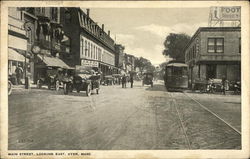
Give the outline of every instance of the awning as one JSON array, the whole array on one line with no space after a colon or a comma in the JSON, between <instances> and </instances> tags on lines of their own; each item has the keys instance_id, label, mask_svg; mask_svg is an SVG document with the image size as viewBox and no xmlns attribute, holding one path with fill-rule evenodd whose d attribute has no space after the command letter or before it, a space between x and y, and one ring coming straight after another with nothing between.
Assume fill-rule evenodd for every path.
<instances>
[{"instance_id":1,"label":"awning","mask_svg":"<svg viewBox=\"0 0 250 159\"><path fill-rule=\"evenodd\" d=\"M25 57L24 56L20 54L16 51L10 48L8 48L8 60L18 61L21 62L25 62Z\"/></svg>"},{"instance_id":2,"label":"awning","mask_svg":"<svg viewBox=\"0 0 250 159\"><path fill-rule=\"evenodd\" d=\"M66 69L70 69L71 68L60 59L56 57L51 57L44 55L45 56L39 55L38 54L38 58L40 58L47 66L52 67L58 67Z\"/></svg>"}]
</instances>

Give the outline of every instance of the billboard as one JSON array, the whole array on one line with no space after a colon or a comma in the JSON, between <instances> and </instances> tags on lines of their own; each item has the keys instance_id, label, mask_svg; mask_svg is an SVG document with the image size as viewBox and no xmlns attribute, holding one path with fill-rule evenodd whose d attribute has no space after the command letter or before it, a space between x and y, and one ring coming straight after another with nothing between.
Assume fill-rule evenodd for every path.
<instances>
[{"instance_id":1,"label":"billboard","mask_svg":"<svg viewBox=\"0 0 250 159\"><path fill-rule=\"evenodd\" d=\"M228 21L240 21L241 15L241 7L237 6L232 6L228 7L211 7L211 11L210 12L211 16L211 20L215 20Z\"/></svg>"}]
</instances>

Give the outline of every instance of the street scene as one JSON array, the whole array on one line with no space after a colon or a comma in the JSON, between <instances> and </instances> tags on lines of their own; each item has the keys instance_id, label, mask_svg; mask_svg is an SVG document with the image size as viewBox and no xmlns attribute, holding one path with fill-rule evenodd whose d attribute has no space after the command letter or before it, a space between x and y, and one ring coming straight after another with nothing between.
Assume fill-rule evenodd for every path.
<instances>
[{"instance_id":1,"label":"street scene","mask_svg":"<svg viewBox=\"0 0 250 159\"><path fill-rule=\"evenodd\" d=\"M93 94L90 98L84 93L78 93L74 91L65 96L63 90L55 91L48 90L47 88L26 90L17 88L9 98L9 149L15 150L19 149L28 150L44 149L45 150L55 149L60 150L91 150L95 149L102 150L150 150L197 149L241 149L241 119L237 117L241 115L241 101L240 96L232 95L225 96L216 94L210 94L171 92L167 92L162 81L158 81L152 89L150 86L142 86L140 82L135 82L134 88L128 88L124 89L118 85L102 87L99 95ZM213 112L221 118L218 118L208 111Z\"/></svg>"},{"instance_id":2,"label":"street scene","mask_svg":"<svg viewBox=\"0 0 250 159\"><path fill-rule=\"evenodd\" d=\"M107 8L51 7L8 7L8 139L8 150L15 150L242 150L242 125L241 118L242 114L241 87L241 6L213 7L202 8Z\"/></svg>"}]
</instances>

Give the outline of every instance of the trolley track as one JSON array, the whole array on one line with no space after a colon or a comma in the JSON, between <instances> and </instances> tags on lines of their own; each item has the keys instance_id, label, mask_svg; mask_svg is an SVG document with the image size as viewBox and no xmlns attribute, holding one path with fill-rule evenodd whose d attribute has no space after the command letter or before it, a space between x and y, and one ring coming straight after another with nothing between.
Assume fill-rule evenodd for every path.
<instances>
[{"instance_id":1,"label":"trolley track","mask_svg":"<svg viewBox=\"0 0 250 159\"><path fill-rule=\"evenodd\" d=\"M194 104L189 104L189 106L187 106L192 111L188 115L186 114L184 109L188 109L184 106L182 107L181 105L176 102L176 98L174 98L172 93L168 92L168 93L170 97L173 102L173 107L175 108L182 131L185 137L185 141L187 145L188 149L207 149L212 148L210 149L216 148L221 146L222 147L228 143L226 142L231 142L235 140L238 143L240 143L240 145L236 146L237 148L241 147L241 140L240 142L241 136L241 132L238 130L228 122L207 107L188 95L184 92L178 94L183 95L190 100L196 104L192 105ZM204 119L200 119L199 124L204 124L202 128L196 129L197 124L193 122L195 119L192 120L192 118L196 118L193 116L197 116L200 112L204 113L200 115L206 114L201 118L206 118ZM215 138L222 135L223 130L225 130L225 136L227 136L220 140L222 140L223 141L213 142L209 141L207 138L215 136ZM214 127L216 128L213 128L213 121L214 123ZM181 97L183 100L185 99ZM199 142L199 140L203 140ZM189 120L191 118L190 122ZM198 126L201 127L201 125Z\"/></svg>"}]
</instances>

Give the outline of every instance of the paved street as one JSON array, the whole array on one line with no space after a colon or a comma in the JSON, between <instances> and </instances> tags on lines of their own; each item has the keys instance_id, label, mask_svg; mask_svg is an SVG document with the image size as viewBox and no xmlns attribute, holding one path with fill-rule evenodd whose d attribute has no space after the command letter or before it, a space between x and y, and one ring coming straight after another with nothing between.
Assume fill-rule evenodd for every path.
<instances>
[{"instance_id":1,"label":"paved street","mask_svg":"<svg viewBox=\"0 0 250 159\"><path fill-rule=\"evenodd\" d=\"M26 90L22 89L14 90L9 97L9 149L13 150L20 149L38 149L51 150L55 149L60 150L68 149L103 150L138 150L163 149L167 150L176 149L241 149L241 97L237 95L228 95L191 93L171 92L166 91L162 81L158 81L153 88L146 86L142 87L140 82L136 82L133 89L129 88L123 89L119 86L102 86L100 94L94 94L90 97L86 97L85 92L78 93L74 92L64 96L62 89L58 92L45 89L47 88ZM201 107L204 106L216 115L214 115Z\"/></svg>"}]
</instances>

